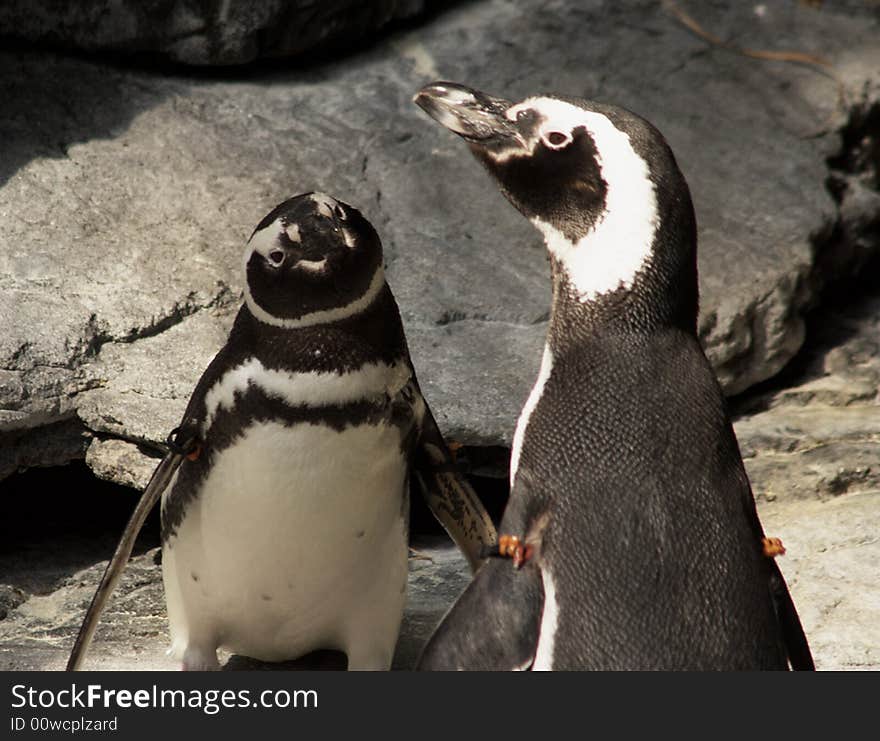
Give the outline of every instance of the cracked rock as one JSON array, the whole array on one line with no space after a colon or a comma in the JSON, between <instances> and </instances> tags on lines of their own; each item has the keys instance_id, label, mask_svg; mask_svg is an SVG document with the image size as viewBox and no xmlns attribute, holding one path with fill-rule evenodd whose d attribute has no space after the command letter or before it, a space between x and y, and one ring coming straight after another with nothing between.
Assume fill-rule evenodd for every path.
<instances>
[{"instance_id":1,"label":"cracked rock","mask_svg":"<svg viewBox=\"0 0 880 741\"><path fill-rule=\"evenodd\" d=\"M738 400L736 407L741 415L735 426L754 491L759 501L823 500L857 492L880 491L880 294L868 277L866 295L813 318L812 341L807 349L771 388ZM830 302L844 299L839 293L829 297Z\"/></svg>"},{"instance_id":2,"label":"cracked rock","mask_svg":"<svg viewBox=\"0 0 880 741\"><path fill-rule=\"evenodd\" d=\"M320 188L358 206L376 226L385 244L389 280L401 307L419 377L444 430L468 445L509 445L515 421L537 371L550 298L546 257L537 232L508 205L458 140L429 121L409 101L414 91L433 78L456 79L514 99L550 89L612 101L643 113L666 134L692 187L700 228L701 336L727 392L740 392L783 369L804 341L803 312L817 300L819 285L878 249L859 232L859 256L832 237L870 218L872 180L846 171L867 189L842 198L827 190L828 158L842 148L837 133L815 133L844 123L834 82L807 67L745 58L693 36L657 3L635 0L615 4L485 0L453 6L418 29L400 31L368 49L306 69L263 67L224 77L167 74L26 49L0 51L2 162L0 166L0 430L46 429L77 416L83 435L102 439L90 449L89 462L104 475L128 484L144 477L131 447L125 456L103 443L112 438L154 449L174 426L199 375L224 340L241 292L241 253L252 228L271 207L292 194ZM847 87L876 101L878 19L825 2L819 8L775 0L757 16L748 4L699 6L699 21L725 40L747 37L752 47L798 49L830 58ZM0 475L33 463L21 447ZM59 442L57 463L69 458L72 448Z\"/></svg>"},{"instance_id":3,"label":"cracked rock","mask_svg":"<svg viewBox=\"0 0 880 741\"><path fill-rule=\"evenodd\" d=\"M7 432L0 431L0 480L20 470L38 466L43 467L61 465L73 460L82 459L90 443L90 436L77 419L63 419L40 428L27 427Z\"/></svg>"},{"instance_id":4,"label":"cracked rock","mask_svg":"<svg viewBox=\"0 0 880 741\"><path fill-rule=\"evenodd\" d=\"M142 491L148 483L159 461L156 457L147 457L139 446L122 440L92 438L85 456L85 462L99 478L121 484Z\"/></svg>"},{"instance_id":5,"label":"cracked rock","mask_svg":"<svg viewBox=\"0 0 880 741\"><path fill-rule=\"evenodd\" d=\"M0 586L0 620L4 620L10 611L15 609L21 604L26 601L27 597L26 593L22 590L15 587L4 584Z\"/></svg>"}]
</instances>

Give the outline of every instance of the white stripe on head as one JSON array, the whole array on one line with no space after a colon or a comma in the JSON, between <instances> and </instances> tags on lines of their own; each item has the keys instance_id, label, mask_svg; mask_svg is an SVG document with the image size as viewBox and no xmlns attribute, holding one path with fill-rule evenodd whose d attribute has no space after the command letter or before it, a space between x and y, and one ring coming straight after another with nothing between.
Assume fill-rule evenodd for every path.
<instances>
[{"instance_id":1,"label":"white stripe on head","mask_svg":"<svg viewBox=\"0 0 880 741\"><path fill-rule=\"evenodd\" d=\"M533 671L553 671L553 657L555 645L555 636L558 626L558 607L555 592L555 584L549 570L545 567L541 567L544 596L544 602L538 644L532 668Z\"/></svg>"},{"instance_id":2,"label":"white stripe on head","mask_svg":"<svg viewBox=\"0 0 880 741\"><path fill-rule=\"evenodd\" d=\"M330 218L333 214L333 209L337 206L338 202L332 197L324 193L318 192L310 194L309 198L317 205L319 213L323 216Z\"/></svg>"},{"instance_id":3,"label":"white stripe on head","mask_svg":"<svg viewBox=\"0 0 880 741\"><path fill-rule=\"evenodd\" d=\"M532 110L538 113L542 120L538 128L538 134L545 134L554 131L570 134L578 127L589 126L588 116L594 116L601 115L586 110L570 103L553 98L538 96L529 98L509 108L505 114L508 120L515 121L518 115L522 111Z\"/></svg>"},{"instance_id":4,"label":"white stripe on head","mask_svg":"<svg viewBox=\"0 0 880 741\"><path fill-rule=\"evenodd\" d=\"M292 242L297 243L301 243L301 237L300 230L298 224L294 224L287 225L286 232L288 237Z\"/></svg>"},{"instance_id":5,"label":"white stripe on head","mask_svg":"<svg viewBox=\"0 0 880 741\"><path fill-rule=\"evenodd\" d=\"M296 227L295 233L297 237L295 241L299 241L299 231L297 225L292 225L286 228L280 219L277 219L266 227L254 233L247 244L244 255L244 260L245 270L251 254L255 252L266 258L272 250L280 247L279 238L281 234L286 231L288 236L292 239L291 233L294 227Z\"/></svg>"},{"instance_id":6,"label":"white stripe on head","mask_svg":"<svg viewBox=\"0 0 880 741\"><path fill-rule=\"evenodd\" d=\"M325 270L327 263L327 259L324 258L320 260L311 260L301 259L294 264L294 267L303 269L309 272L319 273Z\"/></svg>"},{"instance_id":7,"label":"white stripe on head","mask_svg":"<svg viewBox=\"0 0 880 741\"><path fill-rule=\"evenodd\" d=\"M525 107L538 111L544 118L539 130L539 136L546 136L554 130L568 136L578 127L586 127L595 142L600 173L607 186L605 208L590 232L574 244L552 225L538 218L531 220L542 233L549 250L566 271L580 301L587 302L621 287L630 288L636 275L650 260L653 241L659 223L655 185L650 181L648 164L633 149L629 136L618 128L604 115L582 109L566 102L547 98L528 99L510 110Z\"/></svg>"},{"instance_id":8,"label":"white stripe on head","mask_svg":"<svg viewBox=\"0 0 880 741\"><path fill-rule=\"evenodd\" d=\"M348 304L330 309L321 310L309 313L297 318L291 318L277 317L269 313L255 302L246 280L244 292L246 304L255 318L264 323L274 326L289 329L296 329L334 322L351 317L367 309L380 294L385 284L384 268L380 265L376 270L370 283L365 292L358 298Z\"/></svg>"},{"instance_id":9,"label":"white stripe on head","mask_svg":"<svg viewBox=\"0 0 880 741\"><path fill-rule=\"evenodd\" d=\"M553 365L553 359L549 344L545 344L539 373L536 381L522 409L518 419L513 438L510 463L510 484L512 490L517 471L524 438L529 419L540 399L545 385L550 375Z\"/></svg>"},{"instance_id":10,"label":"white stripe on head","mask_svg":"<svg viewBox=\"0 0 880 741\"><path fill-rule=\"evenodd\" d=\"M237 394L246 392L250 386L255 386L268 396L281 399L290 406L306 405L312 408L330 405L339 405L385 395L393 398L410 381L411 373L408 364L402 359L390 365L381 362L367 363L356 370L343 373L334 371L293 373L266 368L258 359L252 358L223 374L208 391L205 397L206 415L202 428L202 435L208 434L217 413L221 408L229 410L234 407Z\"/></svg>"}]
</instances>

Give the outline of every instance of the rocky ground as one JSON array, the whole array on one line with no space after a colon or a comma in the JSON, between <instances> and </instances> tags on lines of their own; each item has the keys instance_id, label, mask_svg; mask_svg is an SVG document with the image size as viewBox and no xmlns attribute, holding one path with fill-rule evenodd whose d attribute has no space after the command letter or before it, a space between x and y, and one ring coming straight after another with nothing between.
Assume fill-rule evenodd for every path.
<instances>
[{"instance_id":1,"label":"rocky ground","mask_svg":"<svg viewBox=\"0 0 880 741\"><path fill-rule=\"evenodd\" d=\"M445 431L468 445L469 458L499 474L518 412L536 372L548 309L546 264L537 235L497 194L458 141L426 120L408 99L432 78L456 79L515 99L548 88L615 101L645 114L666 134L691 185L700 224L701 337L734 406L737 430L766 529L790 549L782 561L821 668L880 668L880 544L880 358L880 262L880 16L870 2L684 4L707 30L733 44L822 55L834 68L749 58L695 36L662 3L480 1L453 5L421 26L398 30L343 58L305 66L300 60L206 74L24 48L0 51L0 140L0 317L0 480L5 527L0 569L0 667L59 668L120 520L81 517L82 501L69 511L50 498L59 479L28 484L15 470L74 462L79 472L128 487L142 487L200 372L222 342L240 297L239 256L251 228L275 203L296 192L322 188L359 207L377 225L423 387ZM93 658L95 667L165 666L161 593L152 553L141 549L105 622ZM464 582L460 564L446 547L431 542L432 561L413 560L410 605L396 665L410 666L427 631ZM52 502L25 512L14 501L22 498ZM56 528L45 524L58 509L69 513Z\"/></svg>"},{"instance_id":2,"label":"rocky ground","mask_svg":"<svg viewBox=\"0 0 880 741\"><path fill-rule=\"evenodd\" d=\"M800 610L819 667L827 669L880 669L880 523L880 284L869 276L855 296L835 292L826 296L827 308L813 315L808 325L810 342L780 378L734 402L737 432L766 532L782 537L789 553L779 560Z\"/></svg>"}]
</instances>

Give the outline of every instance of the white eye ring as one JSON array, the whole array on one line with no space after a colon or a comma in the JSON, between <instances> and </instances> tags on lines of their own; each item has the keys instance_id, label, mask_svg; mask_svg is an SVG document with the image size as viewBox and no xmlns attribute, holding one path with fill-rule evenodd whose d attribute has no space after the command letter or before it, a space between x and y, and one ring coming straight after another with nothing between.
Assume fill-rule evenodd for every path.
<instances>
[{"instance_id":1,"label":"white eye ring","mask_svg":"<svg viewBox=\"0 0 880 741\"><path fill-rule=\"evenodd\" d=\"M517 121L525 117L527 113L528 113L532 110L522 104L517 104L519 105L513 106L506 111L505 116L509 121Z\"/></svg>"},{"instance_id":2,"label":"white eye ring","mask_svg":"<svg viewBox=\"0 0 880 741\"><path fill-rule=\"evenodd\" d=\"M541 139L544 145L548 148L554 150L559 150L565 148L573 141L573 137L571 133L557 130L552 130L541 133Z\"/></svg>"}]
</instances>

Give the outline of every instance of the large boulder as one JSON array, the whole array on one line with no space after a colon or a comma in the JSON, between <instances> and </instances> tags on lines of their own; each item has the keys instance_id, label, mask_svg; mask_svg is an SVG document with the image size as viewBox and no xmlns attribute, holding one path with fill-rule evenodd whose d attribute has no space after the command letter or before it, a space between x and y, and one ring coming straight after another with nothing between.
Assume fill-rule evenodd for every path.
<instances>
[{"instance_id":1,"label":"large boulder","mask_svg":"<svg viewBox=\"0 0 880 741\"><path fill-rule=\"evenodd\" d=\"M527 1L520 3L469 2L344 60L302 70L258 69L232 78L172 76L44 52L0 51L0 92L2 96L0 192L0 477L21 466L57 464L83 455L98 474L131 485L142 485L169 429L176 424L198 376L222 343L240 299L243 244L262 215L290 194L323 189L361 208L384 239L389 279L399 301L420 380L444 430L469 445L508 446L516 418L536 373L549 307L547 263L537 232L504 201L459 140L430 121L409 102L414 91L433 78L455 79L515 99L544 89L586 95L628 106L654 121L667 136L691 185L700 224L701 335L725 389L736 393L778 372L796 353L804 338L803 315L829 277L848 273L876 250L876 160L868 157L862 170L848 163L838 129L852 112L838 105L838 85L816 68L745 57L701 40L655 2L572 3ZM700 22L724 39L748 38L751 46L805 51L829 57L859 110L872 110L880 61L877 19L827 2L819 8L779 1L764 3L760 15L748 4L700 7ZM842 184L828 192L829 156Z\"/></svg>"},{"instance_id":2,"label":"large boulder","mask_svg":"<svg viewBox=\"0 0 880 741\"><path fill-rule=\"evenodd\" d=\"M149 55L188 65L238 65L261 58L302 55L306 52L338 51L375 33L390 23L419 15L430 4L429 0L273 0L153 0L146 2L131 0L76 0L60 3L49 0L6 0L0 7L0 35L58 47L95 52L110 52L124 57Z\"/></svg>"}]
</instances>

